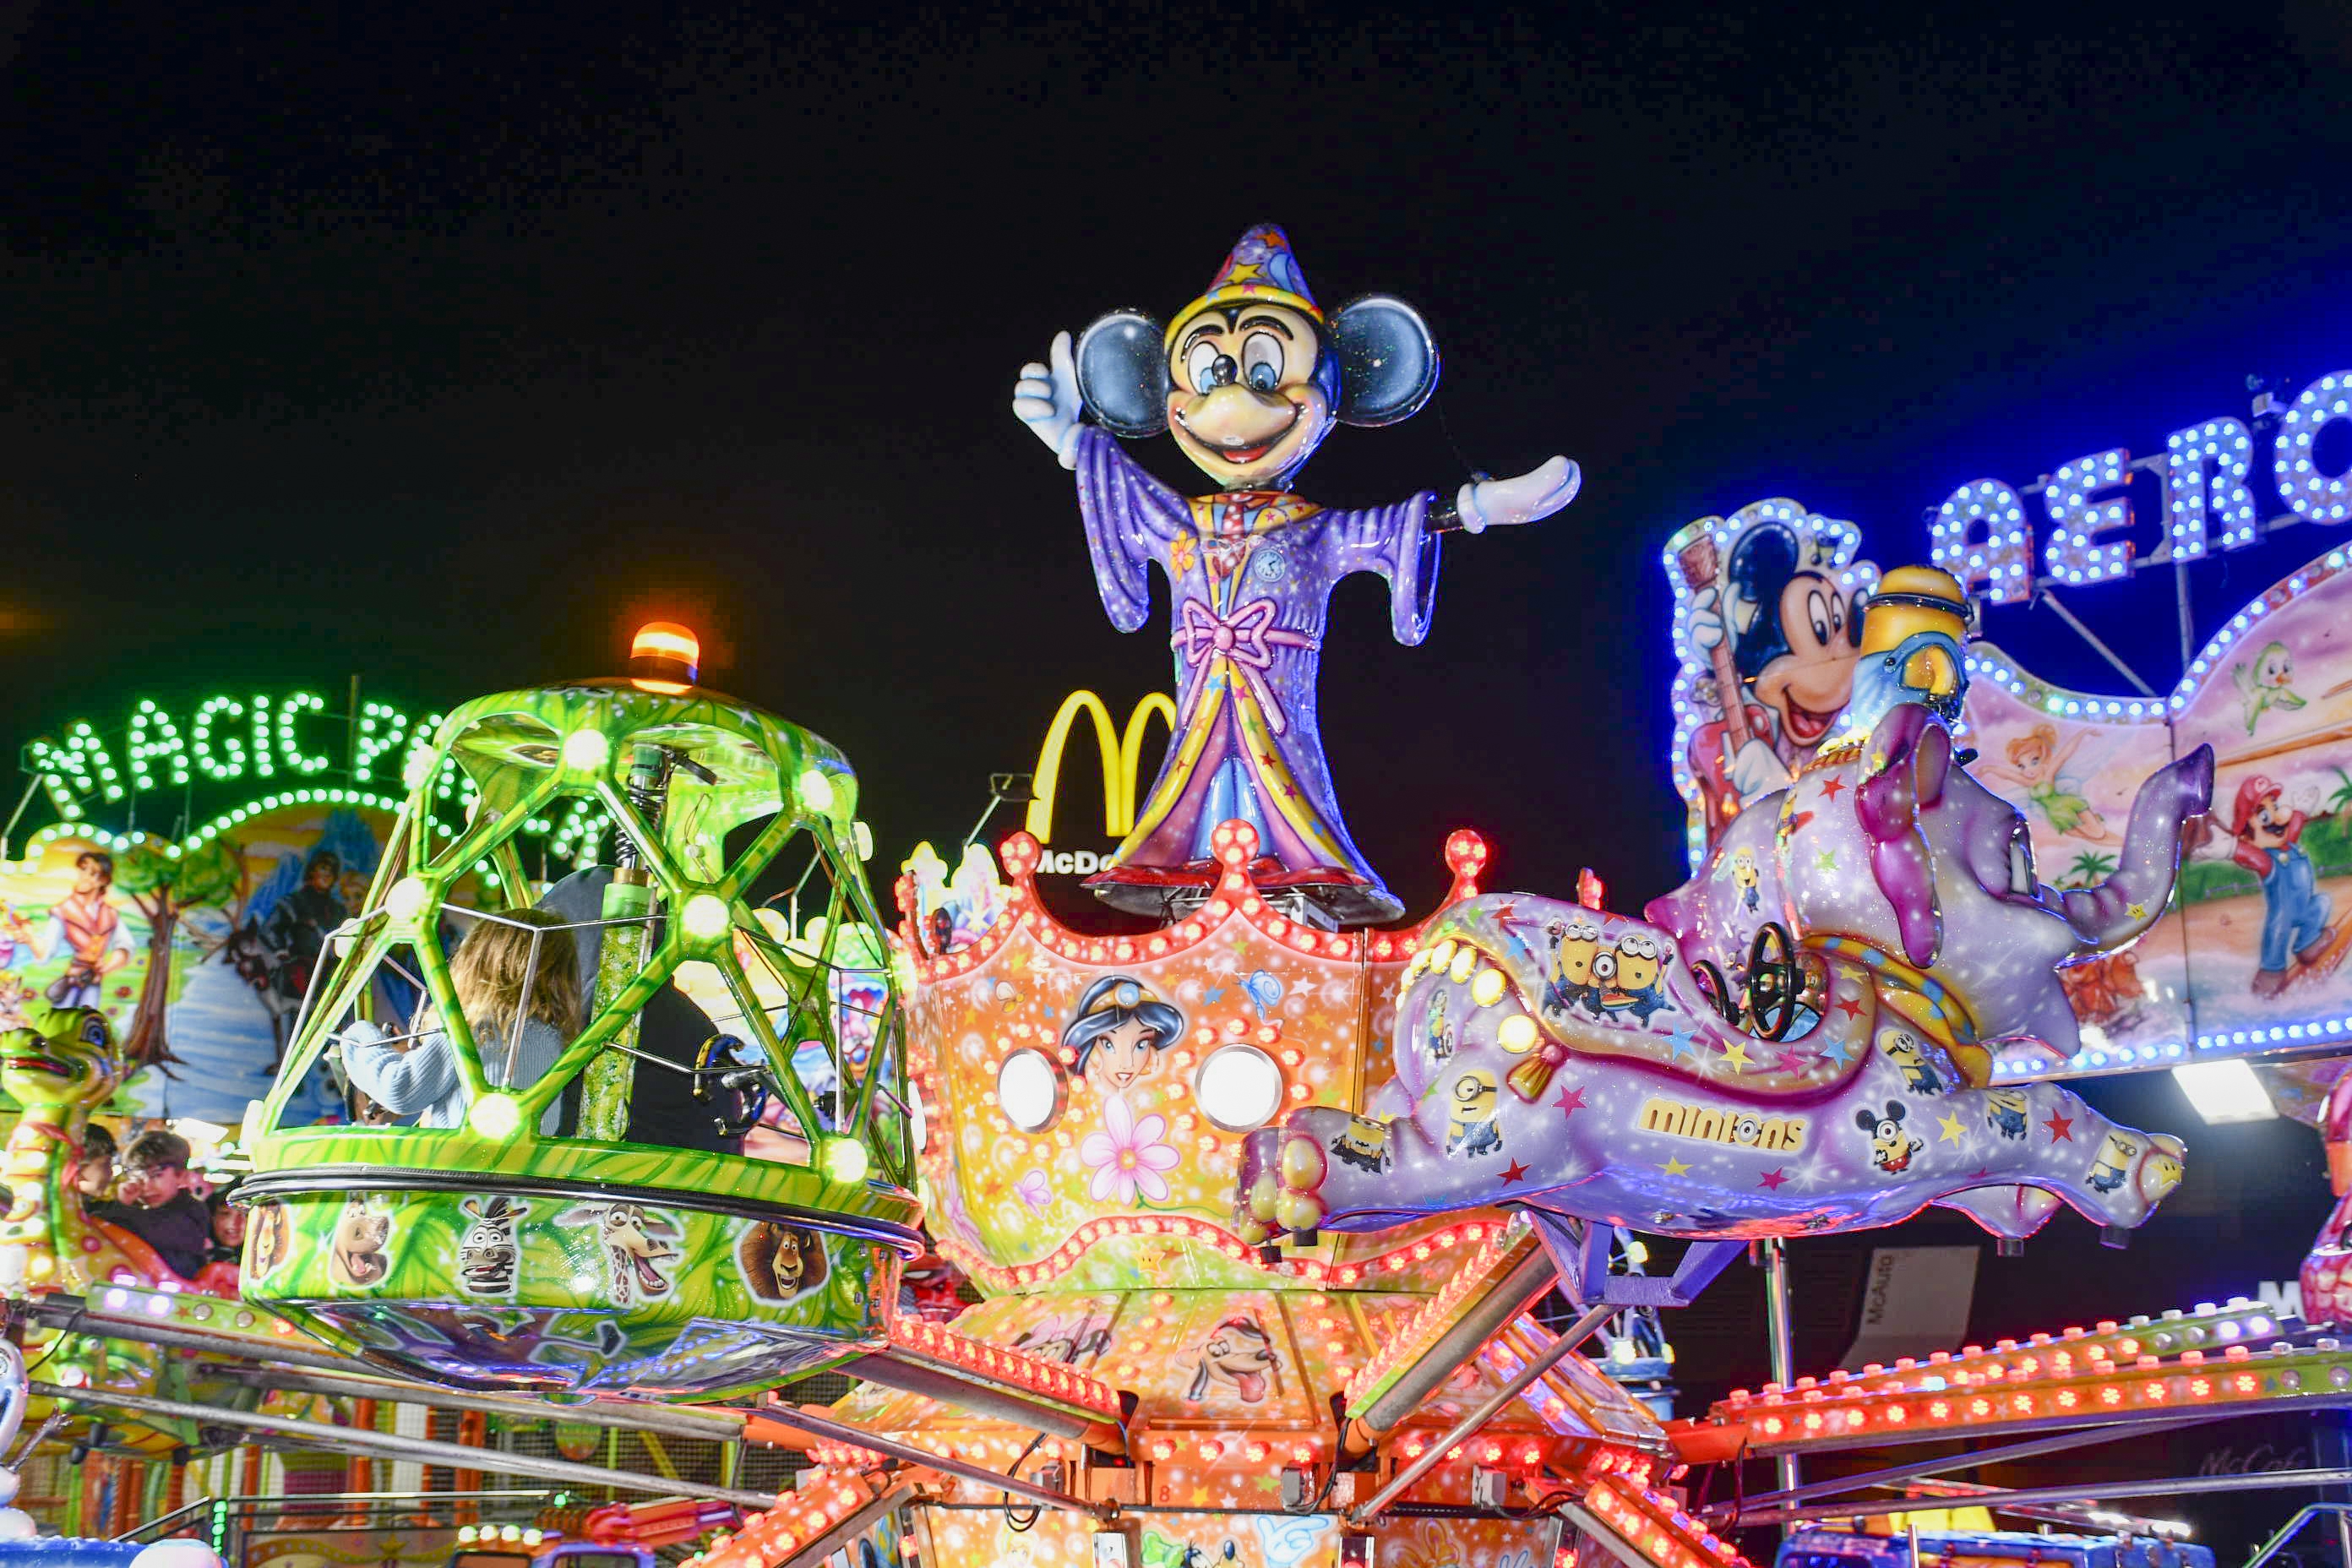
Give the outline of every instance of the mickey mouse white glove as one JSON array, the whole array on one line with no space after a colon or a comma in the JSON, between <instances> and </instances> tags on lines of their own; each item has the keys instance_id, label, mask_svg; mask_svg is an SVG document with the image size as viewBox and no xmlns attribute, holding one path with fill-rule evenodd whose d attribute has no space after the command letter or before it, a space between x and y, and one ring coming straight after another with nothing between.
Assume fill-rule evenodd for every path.
<instances>
[{"instance_id":1,"label":"mickey mouse white glove","mask_svg":"<svg viewBox=\"0 0 2352 1568\"><path fill-rule=\"evenodd\" d=\"M1050 365L1033 362L1024 366L1015 388L1012 405L1014 413L1056 456L1065 468L1075 469L1076 437L1082 406L1076 376L1071 333L1065 331L1055 334L1049 351Z\"/></svg>"},{"instance_id":2,"label":"mickey mouse white glove","mask_svg":"<svg viewBox=\"0 0 2352 1568\"><path fill-rule=\"evenodd\" d=\"M1570 459L1556 456L1535 470L1515 478L1475 481L1463 485L1457 493L1455 509L1465 530L1475 534L1492 525L1521 524L1539 521L1562 509L1573 500L1580 486L1580 469Z\"/></svg>"}]
</instances>

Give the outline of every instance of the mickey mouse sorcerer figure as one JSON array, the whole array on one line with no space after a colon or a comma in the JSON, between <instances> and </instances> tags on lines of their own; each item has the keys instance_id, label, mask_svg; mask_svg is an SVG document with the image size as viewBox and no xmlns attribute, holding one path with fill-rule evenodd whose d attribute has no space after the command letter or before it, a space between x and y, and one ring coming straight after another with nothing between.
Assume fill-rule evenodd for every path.
<instances>
[{"instance_id":1,"label":"mickey mouse sorcerer figure","mask_svg":"<svg viewBox=\"0 0 2352 1568\"><path fill-rule=\"evenodd\" d=\"M1046 363L1024 366L1013 411L1075 472L1099 593L1115 626L1137 630L1150 608L1146 566L1157 563L1169 578L1179 721L1164 763L1112 866L1087 884L1115 906L1160 914L1178 892L1213 882L1209 835L1226 819L1254 824L1264 858L1255 873L1261 888L1297 888L1339 924L1377 923L1402 911L1350 840L1334 801L1316 714L1316 685L1330 590L1346 574L1370 570L1390 582L1393 635L1409 646L1426 636L1442 531L1536 521L1568 505L1580 483L1577 466L1560 456L1516 479L1466 482L1444 506L1433 492L1370 510L1325 510L1289 490L1296 474L1338 421L1380 426L1410 417L1435 388L1439 353L1420 314L1392 296L1362 297L1328 316L1312 297L1284 231L1269 223L1245 232L1203 293L1165 327L1135 311L1103 316L1076 341L1058 333ZM1136 465L1116 442L1165 431L1219 489L1200 498L1180 497Z\"/></svg>"}]
</instances>

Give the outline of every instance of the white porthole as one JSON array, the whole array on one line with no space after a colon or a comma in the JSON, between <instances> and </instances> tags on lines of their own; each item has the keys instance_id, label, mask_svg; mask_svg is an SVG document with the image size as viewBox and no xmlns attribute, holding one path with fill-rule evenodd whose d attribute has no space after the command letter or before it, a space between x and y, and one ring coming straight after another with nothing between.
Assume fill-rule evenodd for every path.
<instances>
[{"instance_id":1,"label":"white porthole","mask_svg":"<svg viewBox=\"0 0 2352 1568\"><path fill-rule=\"evenodd\" d=\"M1228 1131L1249 1131L1271 1121L1282 1104L1285 1087L1281 1069L1269 1055L1254 1046L1231 1043L1212 1053L1197 1071L1194 1085L1195 1100L1213 1123Z\"/></svg>"},{"instance_id":2,"label":"white porthole","mask_svg":"<svg viewBox=\"0 0 2352 1568\"><path fill-rule=\"evenodd\" d=\"M919 1155L928 1149L928 1119L919 1087L910 1080L908 1084L909 1119L909 1134L913 1151Z\"/></svg>"},{"instance_id":3,"label":"white porthole","mask_svg":"<svg viewBox=\"0 0 2352 1568\"><path fill-rule=\"evenodd\" d=\"M1007 1058L997 1079L997 1104L1009 1121L1021 1131L1032 1133L1043 1131L1056 1120L1063 1107L1064 1093L1062 1074L1044 1054L1034 1049L1021 1049Z\"/></svg>"}]
</instances>

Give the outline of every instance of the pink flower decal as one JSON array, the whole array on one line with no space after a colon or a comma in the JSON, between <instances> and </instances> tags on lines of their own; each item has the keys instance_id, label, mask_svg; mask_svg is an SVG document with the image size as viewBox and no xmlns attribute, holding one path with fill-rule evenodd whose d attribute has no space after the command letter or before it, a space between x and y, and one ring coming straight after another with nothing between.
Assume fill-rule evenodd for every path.
<instances>
[{"instance_id":1,"label":"pink flower decal","mask_svg":"<svg viewBox=\"0 0 2352 1568\"><path fill-rule=\"evenodd\" d=\"M1171 1191L1162 1173L1177 1166L1181 1156L1171 1145L1159 1141L1167 1129L1166 1118L1154 1112L1137 1121L1123 1097L1114 1094L1104 1100L1103 1130L1087 1134L1079 1150L1082 1161L1094 1170L1089 1190L1093 1201L1109 1201L1115 1194L1119 1204L1133 1205L1139 1194L1153 1202L1166 1202Z\"/></svg>"},{"instance_id":2,"label":"pink flower decal","mask_svg":"<svg viewBox=\"0 0 2352 1568\"><path fill-rule=\"evenodd\" d=\"M1034 1211L1042 1211L1051 1201L1051 1193L1048 1179L1044 1171L1033 1168L1021 1177L1015 1186L1016 1194Z\"/></svg>"}]
</instances>

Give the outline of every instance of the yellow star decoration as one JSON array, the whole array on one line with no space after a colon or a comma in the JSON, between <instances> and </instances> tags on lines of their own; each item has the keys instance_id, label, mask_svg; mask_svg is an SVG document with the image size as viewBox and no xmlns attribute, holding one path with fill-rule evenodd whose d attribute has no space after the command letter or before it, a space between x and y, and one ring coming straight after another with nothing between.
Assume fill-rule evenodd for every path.
<instances>
[{"instance_id":1,"label":"yellow star decoration","mask_svg":"<svg viewBox=\"0 0 2352 1568\"><path fill-rule=\"evenodd\" d=\"M2144 904L2138 903L2134 903L2128 906L2127 912L2129 918L2135 921L2143 920L2147 918L2147 910Z\"/></svg>"},{"instance_id":2,"label":"yellow star decoration","mask_svg":"<svg viewBox=\"0 0 2352 1568\"><path fill-rule=\"evenodd\" d=\"M1752 1058L1748 1053L1741 1039L1734 1038L1726 1045L1721 1059L1730 1064L1737 1070L1744 1070L1752 1064Z\"/></svg>"},{"instance_id":3,"label":"yellow star decoration","mask_svg":"<svg viewBox=\"0 0 2352 1568\"><path fill-rule=\"evenodd\" d=\"M1938 1120L1941 1130L1940 1141L1959 1143L1964 1136L1964 1129L1957 1114L1947 1112Z\"/></svg>"},{"instance_id":4,"label":"yellow star decoration","mask_svg":"<svg viewBox=\"0 0 2352 1568\"><path fill-rule=\"evenodd\" d=\"M1671 1176L1685 1175L1692 1167L1676 1158L1671 1158L1660 1167L1664 1173Z\"/></svg>"}]
</instances>

